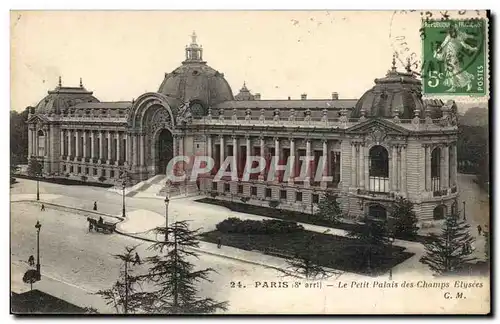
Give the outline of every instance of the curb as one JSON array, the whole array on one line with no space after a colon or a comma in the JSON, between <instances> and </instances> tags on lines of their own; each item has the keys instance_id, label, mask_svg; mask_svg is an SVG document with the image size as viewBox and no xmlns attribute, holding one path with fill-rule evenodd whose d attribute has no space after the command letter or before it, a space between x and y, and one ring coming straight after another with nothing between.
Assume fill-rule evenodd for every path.
<instances>
[{"instance_id":1,"label":"curb","mask_svg":"<svg viewBox=\"0 0 500 324\"><path fill-rule=\"evenodd\" d=\"M51 206L61 207L62 208L71 210L76 211L94 214L95 215L108 217L117 219L123 222L124 218L119 216L104 213L96 211L83 209L79 208L62 205L44 201L39 201L27 199L22 199L20 200L13 201L10 203L24 202L28 202L32 203L39 204L43 203L44 205Z\"/></svg>"},{"instance_id":2,"label":"curb","mask_svg":"<svg viewBox=\"0 0 500 324\"><path fill-rule=\"evenodd\" d=\"M257 262L234 257L216 253L197 248L188 247L187 249L201 253L212 255L220 257L237 261L264 267L273 269L277 270L281 270L283 269L273 266L272 266L262 263ZM120 231L115 229L115 232L121 235L153 243L157 243L158 241L145 238L131 234Z\"/></svg>"}]
</instances>

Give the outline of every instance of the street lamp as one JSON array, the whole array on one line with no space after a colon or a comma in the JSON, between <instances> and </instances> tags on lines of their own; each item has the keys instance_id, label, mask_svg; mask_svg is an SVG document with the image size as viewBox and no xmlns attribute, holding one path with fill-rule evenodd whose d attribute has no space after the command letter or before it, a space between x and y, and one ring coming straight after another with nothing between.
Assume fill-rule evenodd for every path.
<instances>
[{"instance_id":1,"label":"street lamp","mask_svg":"<svg viewBox=\"0 0 500 324\"><path fill-rule=\"evenodd\" d=\"M390 243L390 248L391 256L391 260L393 257L393 249L392 249L394 241L395 241L395 239L391 234L388 239ZM389 280L392 280L392 265L389 270Z\"/></svg>"},{"instance_id":2,"label":"street lamp","mask_svg":"<svg viewBox=\"0 0 500 324\"><path fill-rule=\"evenodd\" d=\"M125 218L126 216L125 198L125 190L126 182L127 181L123 180L122 185L122 217Z\"/></svg>"},{"instance_id":3,"label":"street lamp","mask_svg":"<svg viewBox=\"0 0 500 324\"><path fill-rule=\"evenodd\" d=\"M463 201L463 219L465 222L466 218L466 213L465 209L466 203L467 202Z\"/></svg>"},{"instance_id":4,"label":"street lamp","mask_svg":"<svg viewBox=\"0 0 500 324\"><path fill-rule=\"evenodd\" d=\"M36 266L37 278L39 280L41 279L40 264L40 252L39 241L39 237L41 226L41 225L38 220L35 226L35 227L37 231L37 262Z\"/></svg>"},{"instance_id":5,"label":"street lamp","mask_svg":"<svg viewBox=\"0 0 500 324\"><path fill-rule=\"evenodd\" d=\"M168 212L169 200L168 196L166 196L164 201L165 203L165 219L166 217L165 226L165 242L168 242Z\"/></svg>"}]
</instances>

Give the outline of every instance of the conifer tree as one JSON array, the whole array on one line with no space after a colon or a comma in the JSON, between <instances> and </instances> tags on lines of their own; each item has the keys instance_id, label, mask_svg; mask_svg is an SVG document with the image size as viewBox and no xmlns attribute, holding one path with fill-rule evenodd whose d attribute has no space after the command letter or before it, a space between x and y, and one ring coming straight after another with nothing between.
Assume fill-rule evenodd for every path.
<instances>
[{"instance_id":1,"label":"conifer tree","mask_svg":"<svg viewBox=\"0 0 500 324\"><path fill-rule=\"evenodd\" d=\"M146 259L150 266L148 273L142 277L153 286L143 298L143 308L146 312L155 314L212 313L218 310L227 310L227 302L218 302L211 298L198 297L198 284L202 281L209 281L208 275L215 270L209 268L202 270L194 270L194 264L188 259L199 256L191 249L200 246L197 238L198 230L190 230L186 221L180 221L172 224L167 228L163 227L154 228L154 232L160 237L168 237L166 241L154 243L151 248L159 253Z\"/></svg>"},{"instance_id":2,"label":"conifer tree","mask_svg":"<svg viewBox=\"0 0 500 324\"><path fill-rule=\"evenodd\" d=\"M425 243L426 254L420 260L421 263L428 265L431 270L437 275L445 275L455 273L463 269L466 263L475 260L471 255L472 251L471 247L474 240L470 233L470 226L459 217L460 212L457 210L446 216L440 236L431 233L429 243Z\"/></svg>"},{"instance_id":3,"label":"conifer tree","mask_svg":"<svg viewBox=\"0 0 500 324\"><path fill-rule=\"evenodd\" d=\"M417 224L418 220L415 211L413 210L414 204L407 199L400 197L397 198L392 207L391 213L393 217L394 221L392 228L393 234L400 238L415 239L418 229Z\"/></svg>"},{"instance_id":4,"label":"conifer tree","mask_svg":"<svg viewBox=\"0 0 500 324\"><path fill-rule=\"evenodd\" d=\"M315 216L321 219L331 220L333 223L339 223L342 216L342 214L339 202L337 200L337 195L332 191L326 191L325 195L320 201L318 205L318 211Z\"/></svg>"}]
</instances>

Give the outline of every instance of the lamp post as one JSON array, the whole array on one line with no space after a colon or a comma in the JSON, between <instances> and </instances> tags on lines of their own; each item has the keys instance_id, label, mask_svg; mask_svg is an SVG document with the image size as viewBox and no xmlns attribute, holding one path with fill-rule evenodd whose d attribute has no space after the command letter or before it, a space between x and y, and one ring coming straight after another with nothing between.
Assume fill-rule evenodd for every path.
<instances>
[{"instance_id":1,"label":"lamp post","mask_svg":"<svg viewBox=\"0 0 500 324\"><path fill-rule=\"evenodd\" d=\"M38 220L35 226L35 227L37 231L37 262L36 266L37 278L39 280L41 279L40 262L40 252L39 241L39 237L41 226L41 225Z\"/></svg>"},{"instance_id":2,"label":"lamp post","mask_svg":"<svg viewBox=\"0 0 500 324\"><path fill-rule=\"evenodd\" d=\"M392 251L393 244L395 240L395 239L392 235L387 239L389 239L391 252L391 258L392 260L393 249ZM390 267L389 272L389 280L392 280L392 267Z\"/></svg>"},{"instance_id":3,"label":"lamp post","mask_svg":"<svg viewBox=\"0 0 500 324\"><path fill-rule=\"evenodd\" d=\"M122 185L122 217L125 218L126 216L125 198L125 190L126 182L127 181L123 180Z\"/></svg>"},{"instance_id":4,"label":"lamp post","mask_svg":"<svg viewBox=\"0 0 500 324\"><path fill-rule=\"evenodd\" d=\"M165 242L168 242L168 212L169 200L168 196L166 196L164 201L165 203L165 217L166 221L165 222Z\"/></svg>"},{"instance_id":5,"label":"lamp post","mask_svg":"<svg viewBox=\"0 0 500 324\"><path fill-rule=\"evenodd\" d=\"M463 219L465 222L466 218L466 213L465 209L466 203L467 202L463 201Z\"/></svg>"},{"instance_id":6,"label":"lamp post","mask_svg":"<svg viewBox=\"0 0 500 324\"><path fill-rule=\"evenodd\" d=\"M36 180L37 186L36 200L38 201L40 200L39 189L39 179L37 176L37 182Z\"/></svg>"}]
</instances>

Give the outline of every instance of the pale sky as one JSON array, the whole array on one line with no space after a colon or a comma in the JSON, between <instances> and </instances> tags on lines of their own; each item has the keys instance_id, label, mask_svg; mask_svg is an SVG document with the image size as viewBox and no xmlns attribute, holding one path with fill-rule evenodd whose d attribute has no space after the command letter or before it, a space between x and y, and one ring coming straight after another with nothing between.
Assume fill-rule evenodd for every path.
<instances>
[{"instance_id":1,"label":"pale sky","mask_svg":"<svg viewBox=\"0 0 500 324\"><path fill-rule=\"evenodd\" d=\"M384 76L391 65L392 55L395 49L401 52L401 59L413 52L420 59L421 45L419 35L421 13L400 14L389 11L301 11L175 11L40 11L22 12L11 12L11 109L20 111L29 105L35 105L58 83L58 77L62 75L63 85L78 86L80 76L86 88L102 101L132 100L147 91L157 91L165 72L172 72L184 59L184 48L190 41L190 36L194 29L204 50L204 58L211 67L223 73L236 95L244 81L253 93L260 92L263 99L300 98L301 93L307 93L309 99L331 98L331 92L338 92L340 98L357 99L372 86L375 78ZM403 65L398 63L399 70L403 70Z\"/></svg>"}]
</instances>

